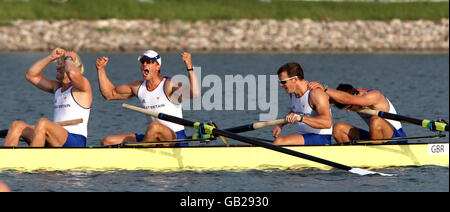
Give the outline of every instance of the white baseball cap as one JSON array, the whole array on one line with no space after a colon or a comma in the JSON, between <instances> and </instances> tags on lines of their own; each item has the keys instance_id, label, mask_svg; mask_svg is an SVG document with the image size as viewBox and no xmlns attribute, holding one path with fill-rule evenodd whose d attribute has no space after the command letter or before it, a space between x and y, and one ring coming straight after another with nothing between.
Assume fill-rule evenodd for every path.
<instances>
[{"instance_id":1,"label":"white baseball cap","mask_svg":"<svg viewBox=\"0 0 450 212\"><path fill-rule=\"evenodd\" d=\"M143 55L142 55L138 57L138 60L139 62L142 57L147 57L152 60L156 60L160 66L161 64L162 66L161 60L161 56L156 52L152 50L148 50L144 52Z\"/></svg>"}]
</instances>

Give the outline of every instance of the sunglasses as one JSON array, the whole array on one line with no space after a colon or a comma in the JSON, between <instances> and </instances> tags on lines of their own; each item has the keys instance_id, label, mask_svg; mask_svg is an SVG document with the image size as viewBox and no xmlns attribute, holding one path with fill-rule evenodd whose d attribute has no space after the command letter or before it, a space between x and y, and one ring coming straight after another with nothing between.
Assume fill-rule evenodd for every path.
<instances>
[{"instance_id":1,"label":"sunglasses","mask_svg":"<svg viewBox=\"0 0 450 212\"><path fill-rule=\"evenodd\" d=\"M145 56L141 57L139 61L140 61L141 64L145 64L146 63L150 64L156 61L156 60L150 58Z\"/></svg>"},{"instance_id":2,"label":"sunglasses","mask_svg":"<svg viewBox=\"0 0 450 212\"><path fill-rule=\"evenodd\" d=\"M288 80L298 77L296 76L294 76L283 80L279 80L280 83L284 85L285 84L287 83L287 79Z\"/></svg>"}]
</instances>

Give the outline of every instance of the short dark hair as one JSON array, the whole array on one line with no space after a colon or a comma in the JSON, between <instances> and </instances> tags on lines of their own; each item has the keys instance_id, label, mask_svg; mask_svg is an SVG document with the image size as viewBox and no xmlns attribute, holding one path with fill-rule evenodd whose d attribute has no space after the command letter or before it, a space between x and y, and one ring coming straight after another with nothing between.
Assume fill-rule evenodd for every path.
<instances>
[{"instance_id":1,"label":"short dark hair","mask_svg":"<svg viewBox=\"0 0 450 212\"><path fill-rule=\"evenodd\" d=\"M279 68L277 72L278 76L279 75L286 70L288 77L292 77L296 76L301 80L305 79L304 78L304 75L303 70L299 63L293 62L289 62L291 63L287 63Z\"/></svg>"},{"instance_id":2,"label":"short dark hair","mask_svg":"<svg viewBox=\"0 0 450 212\"><path fill-rule=\"evenodd\" d=\"M359 91L350 84L339 84L337 88L335 89L338 90L343 91L348 93L352 95L356 95L359 94ZM346 105L342 104L338 102L334 101L334 104L337 108L342 109L348 105Z\"/></svg>"}]
</instances>

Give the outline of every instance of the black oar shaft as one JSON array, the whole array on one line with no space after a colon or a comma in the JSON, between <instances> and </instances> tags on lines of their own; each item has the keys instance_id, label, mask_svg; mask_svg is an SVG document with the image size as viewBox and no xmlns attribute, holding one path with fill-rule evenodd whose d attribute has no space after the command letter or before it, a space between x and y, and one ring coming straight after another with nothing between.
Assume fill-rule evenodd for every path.
<instances>
[{"instance_id":1,"label":"black oar shaft","mask_svg":"<svg viewBox=\"0 0 450 212\"><path fill-rule=\"evenodd\" d=\"M423 120L404 116L381 111L365 108L358 111L357 112L371 115L378 116L382 118L413 124L421 126L425 128L429 128L430 130L443 131L449 131L449 127L447 123L440 121L434 121L423 119Z\"/></svg>"},{"instance_id":2,"label":"black oar shaft","mask_svg":"<svg viewBox=\"0 0 450 212\"><path fill-rule=\"evenodd\" d=\"M259 141L258 140L242 136L226 131L218 129L213 129L213 134L227 137L250 144L257 146L259 146L276 151L294 156L309 160L327 165L340 169L342 169L348 171L353 168L348 166L330 161L313 156L285 148L268 143Z\"/></svg>"},{"instance_id":3,"label":"black oar shaft","mask_svg":"<svg viewBox=\"0 0 450 212\"><path fill-rule=\"evenodd\" d=\"M404 122L418 125L422 125L422 120L417 119L408 117L395 114L388 113L380 111L379 110L378 115L379 117L393 120L400 121Z\"/></svg>"},{"instance_id":4,"label":"black oar shaft","mask_svg":"<svg viewBox=\"0 0 450 212\"><path fill-rule=\"evenodd\" d=\"M0 130L0 138L6 137L7 133L8 133L8 129L4 129L6 130Z\"/></svg>"},{"instance_id":5,"label":"black oar shaft","mask_svg":"<svg viewBox=\"0 0 450 212\"><path fill-rule=\"evenodd\" d=\"M254 124L247 124L249 125L244 125L236 127L226 129L226 131L234 133L238 133L250 131L254 130L253 125Z\"/></svg>"},{"instance_id":6,"label":"black oar shaft","mask_svg":"<svg viewBox=\"0 0 450 212\"><path fill-rule=\"evenodd\" d=\"M308 160L327 165L333 167L361 175L374 174L379 174L383 176L392 176L392 175L370 171L362 169L350 167L342 164L337 163L313 156L298 152L278 146L260 141L250 138L242 136L226 131L215 128L210 128L213 126L209 126L207 130L212 129L211 132L213 135L226 137L250 144L283 153ZM198 126L199 123L190 121L180 118L150 110L126 104L121 105L125 108L137 111L163 120L172 122L177 124L181 124L185 126L192 127Z\"/></svg>"},{"instance_id":7,"label":"black oar shaft","mask_svg":"<svg viewBox=\"0 0 450 212\"><path fill-rule=\"evenodd\" d=\"M182 125L190 127L194 127L195 122L194 122L180 118L173 116L161 113L159 113L158 118L163 120L176 123Z\"/></svg>"},{"instance_id":8,"label":"black oar shaft","mask_svg":"<svg viewBox=\"0 0 450 212\"><path fill-rule=\"evenodd\" d=\"M349 171L352 167L330 161L309 155L278 146L268 143L260 141L250 138L238 135L231 132L218 129L214 128L212 131L213 134L217 136L223 136L253 145L262 147L283 153L298 157L320 163L333 167L344 170ZM162 113L159 113L134 106L126 104L123 104L123 107L139 112L156 117L162 120L168 121L179 124L189 127L194 127L195 123L191 121Z\"/></svg>"},{"instance_id":9,"label":"black oar shaft","mask_svg":"<svg viewBox=\"0 0 450 212\"><path fill-rule=\"evenodd\" d=\"M443 123L434 121L417 119L400 115L384 112L381 111L377 113L379 117L394 120L417 125L427 128L428 128L429 124L431 124L431 130L444 131L449 131L449 127L448 124ZM445 125L445 127L439 127L443 125Z\"/></svg>"}]
</instances>

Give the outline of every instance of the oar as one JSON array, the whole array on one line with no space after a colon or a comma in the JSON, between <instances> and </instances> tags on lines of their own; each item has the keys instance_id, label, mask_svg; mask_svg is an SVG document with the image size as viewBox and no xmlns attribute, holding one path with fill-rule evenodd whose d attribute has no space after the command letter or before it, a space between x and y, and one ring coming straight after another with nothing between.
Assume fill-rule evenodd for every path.
<instances>
[{"instance_id":1,"label":"oar","mask_svg":"<svg viewBox=\"0 0 450 212\"><path fill-rule=\"evenodd\" d=\"M264 142L254 139L242 136L223 130L212 128L212 134L226 137L250 144L286 154L323 164L336 168L340 169L361 175L375 174L379 174L383 176L392 176L391 174L387 174L356 168L351 167L331 161L320 158L302 153L288 149L268 143ZM142 113L163 120L168 121L189 127L193 127L199 124L185 119L184 119L161 113L155 111L142 108L126 104L121 105L127 109Z\"/></svg>"},{"instance_id":2,"label":"oar","mask_svg":"<svg viewBox=\"0 0 450 212\"><path fill-rule=\"evenodd\" d=\"M83 119L79 118L81 119L67 120L68 121L54 122L57 124L61 126L66 126L76 124L82 123L83 121ZM9 129L3 129L5 130L0 130L0 138L3 138L7 136L8 130Z\"/></svg>"},{"instance_id":3,"label":"oar","mask_svg":"<svg viewBox=\"0 0 450 212\"><path fill-rule=\"evenodd\" d=\"M403 122L417 125L421 126L425 128L429 128L430 123L432 127L432 130L441 131L449 131L449 127L447 123L437 121L433 121L424 119L417 119L404 116L376 110L366 108L358 111L357 112L378 116L382 118L394 120Z\"/></svg>"},{"instance_id":4,"label":"oar","mask_svg":"<svg viewBox=\"0 0 450 212\"><path fill-rule=\"evenodd\" d=\"M446 136L445 134L439 134L437 135L428 136L412 137L399 137L383 139L379 139L363 140L355 140L350 142L350 143L355 144L366 144L371 143L390 142L396 141L413 140L418 140L427 139L442 138Z\"/></svg>"},{"instance_id":5,"label":"oar","mask_svg":"<svg viewBox=\"0 0 450 212\"><path fill-rule=\"evenodd\" d=\"M117 147L115 148L122 147L145 147L160 144L173 144L180 143L197 142L204 143L202 142L207 142L215 140L215 138L202 138L198 139L181 139L162 141L154 141L134 142L126 142L118 144L108 145L103 147Z\"/></svg>"},{"instance_id":6,"label":"oar","mask_svg":"<svg viewBox=\"0 0 450 212\"><path fill-rule=\"evenodd\" d=\"M250 131L260 129L265 127L277 125L281 124L285 124L288 122L284 119L277 119L279 120L274 120L263 122L257 122L231 128L223 129L226 131L234 133L238 133ZM297 121L299 121L299 116L298 119Z\"/></svg>"}]
</instances>

